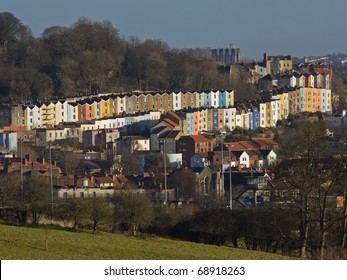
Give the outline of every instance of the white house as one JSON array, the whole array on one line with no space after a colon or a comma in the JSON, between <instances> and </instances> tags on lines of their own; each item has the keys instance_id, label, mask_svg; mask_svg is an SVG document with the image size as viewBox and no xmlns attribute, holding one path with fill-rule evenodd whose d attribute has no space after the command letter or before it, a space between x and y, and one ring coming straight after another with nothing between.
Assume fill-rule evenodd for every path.
<instances>
[{"instance_id":1,"label":"white house","mask_svg":"<svg viewBox=\"0 0 347 280\"><path fill-rule=\"evenodd\" d=\"M236 108L227 108L225 109L224 110L224 125L229 128L230 131L233 131L235 129L236 125Z\"/></svg>"},{"instance_id":2,"label":"white house","mask_svg":"<svg viewBox=\"0 0 347 280\"><path fill-rule=\"evenodd\" d=\"M177 153L171 154L173 153L169 153L166 155L169 160L170 164L171 167L174 168L178 168L182 166L182 161L183 163L182 157L182 153Z\"/></svg>"},{"instance_id":3,"label":"white house","mask_svg":"<svg viewBox=\"0 0 347 280\"><path fill-rule=\"evenodd\" d=\"M24 125L28 128L26 129L31 130L37 128L41 128L42 126L42 113L41 109L42 105L40 103L36 103L34 104L28 104L23 107L24 115Z\"/></svg>"},{"instance_id":4,"label":"white house","mask_svg":"<svg viewBox=\"0 0 347 280\"><path fill-rule=\"evenodd\" d=\"M210 94L210 107L214 108L218 108L219 106L219 92L218 90L216 91L211 91Z\"/></svg>"},{"instance_id":5,"label":"white house","mask_svg":"<svg viewBox=\"0 0 347 280\"><path fill-rule=\"evenodd\" d=\"M172 99L173 111L176 111L181 110L181 98L182 92L180 91L178 92L172 92L170 96Z\"/></svg>"},{"instance_id":6,"label":"white house","mask_svg":"<svg viewBox=\"0 0 347 280\"><path fill-rule=\"evenodd\" d=\"M297 75L295 76L296 78L296 85L299 87L305 87L306 80L304 75Z\"/></svg>"},{"instance_id":7,"label":"white house","mask_svg":"<svg viewBox=\"0 0 347 280\"><path fill-rule=\"evenodd\" d=\"M67 122L77 122L78 120L78 104L76 103L67 103Z\"/></svg>"},{"instance_id":8,"label":"white house","mask_svg":"<svg viewBox=\"0 0 347 280\"><path fill-rule=\"evenodd\" d=\"M267 72L267 68L261 65L257 64L258 65L255 65L256 72L263 77L267 75L268 74Z\"/></svg>"},{"instance_id":9,"label":"white house","mask_svg":"<svg viewBox=\"0 0 347 280\"><path fill-rule=\"evenodd\" d=\"M271 125L272 127L276 127L277 121L278 121L280 117L280 113L279 98L277 96L273 96L271 102L272 118L271 116L272 123Z\"/></svg>"},{"instance_id":10,"label":"white house","mask_svg":"<svg viewBox=\"0 0 347 280\"><path fill-rule=\"evenodd\" d=\"M68 122L68 112L67 114L68 102L65 100L60 100L56 102L55 103L55 125L57 125L64 122Z\"/></svg>"},{"instance_id":11,"label":"white house","mask_svg":"<svg viewBox=\"0 0 347 280\"><path fill-rule=\"evenodd\" d=\"M244 150L239 157L239 165L242 167L248 168L253 167L259 168L262 167L263 163L263 159L261 154L259 152L252 150Z\"/></svg>"},{"instance_id":12,"label":"white house","mask_svg":"<svg viewBox=\"0 0 347 280\"><path fill-rule=\"evenodd\" d=\"M260 151L263 156L263 157L266 161L266 165L269 166L274 165L277 161L277 154L274 150L270 149L272 150L260 150Z\"/></svg>"}]
</instances>

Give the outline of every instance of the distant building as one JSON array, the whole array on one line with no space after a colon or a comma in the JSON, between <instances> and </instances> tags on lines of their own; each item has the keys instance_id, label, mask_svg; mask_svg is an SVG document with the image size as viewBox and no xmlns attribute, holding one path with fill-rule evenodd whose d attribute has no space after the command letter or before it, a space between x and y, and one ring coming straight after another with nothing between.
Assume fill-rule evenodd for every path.
<instances>
[{"instance_id":1,"label":"distant building","mask_svg":"<svg viewBox=\"0 0 347 280\"><path fill-rule=\"evenodd\" d=\"M234 48L228 47L230 48L226 48L212 49L211 52L211 56L212 56L214 60L221 62L225 65L235 64L236 63L240 63L240 49L238 48Z\"/></svg>"},{"instance_id":2,"label":"distant building","mask_svg":"<svg viewBox=\"0 0 347 280\"><path fill-rule=\"evenodd\" d=\"M293 66L292 59L290 55L284 56L283 55L279 56L269 56L265 53L264 52L263 64L267 66L266 67L267 74L272 74L276 75L279 74L283 75L283 74L291 72L293 70Z\"/></svg>"}]
</instances>

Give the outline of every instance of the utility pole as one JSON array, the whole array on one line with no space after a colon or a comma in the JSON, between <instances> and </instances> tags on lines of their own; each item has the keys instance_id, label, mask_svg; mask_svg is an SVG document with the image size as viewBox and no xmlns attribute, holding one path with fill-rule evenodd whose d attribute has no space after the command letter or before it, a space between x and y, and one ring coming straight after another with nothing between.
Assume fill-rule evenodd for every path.
<instances>
[{"instance_id":1,"label":"utility pole","mask_svg":"<svg viewBox=\"0 0 347 280\"><path fill-rule=\"evenodd\" d=\"M20 174L20 179L21 195L23 199L24 196L24 192L23 181L24 181L23 174L23 138L20 138L20 142L21 156Z\"/></svg>"},{"instance_id":2,"label":"utility pole","mask_svg":"<svg viewBox=\"0 0 347 280\"><path fill-rule=\"evenodd\" d=\"M223 165L224 161L224 150L223 137L226 133L223 129L220 133L221 141L221 168L222 180L222 184L220 192L221 193L219 194L224 196L224 169ZM223 200L224 202L224 198L223 196Z\"/></svg>"},{"instance_id":3,"label":"utility pole","mask_svg":"<svg viewBox=\"0 0 347 280\"><path fill-rule=\"evenodd\" d=\"M164 204L167 205L168 201L167 185L167 181L166 166L166 139L164 139L163 142L163 149L164 165L164 178L165 194L165 199Z\"/></svg>"},{"instance_id":4,"label":"utility pole","mask_svg":"<svg viewBox=\"0 0 347 280\"><path fill-rule=\"evenodd\" d=\"M52 161L51 148L52 148L50 145L49 149L50 159L50 179L51 195L51 208L52 220L53 218L53 182L52 167Z\"/></svg>"},{"instance_id":5,"label":"utility pole","mask_svg":"<svg viewBox=\"0 0 347 280\"><path fill-rule=\"evenodd\" d=\"M229 167L230 171L229 176L229 190L230 196L229 207L231 212L232 210L232 205L233 207L232 202L233 199L232 194L232 177L231 162L231 156L230 147L229 149Z\"/></svg>"}]
</instances>

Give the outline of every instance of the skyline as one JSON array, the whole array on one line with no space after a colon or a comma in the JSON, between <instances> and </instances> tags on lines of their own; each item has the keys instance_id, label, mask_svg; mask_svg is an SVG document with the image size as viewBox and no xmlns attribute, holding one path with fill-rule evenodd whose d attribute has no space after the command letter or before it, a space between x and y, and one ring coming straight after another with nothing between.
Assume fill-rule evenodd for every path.
<instances>
[{"instance_id":1,"label":"skyline","mask_svg":"<svg viewBox=\"0 0 347 280\"><path fill-rule=\"evenodd\" d=\"M347 53L347 38L343 36L345 32L344 28L347 24L347 17L343 16L347 8L347 2L340 0L335 0L328 2L321 0L311 1L257 0L239 1L217 0L213 1L205 0L198 1L188 0L178 0L174 1L162 0L134 0L130 1L122 0L75 0L69 1L35 0L24 2L20 0L0 0L0 12L10 12L31 29L35 37L39 37L46 28L56 25L68 27L82 17L86 17L94 21L110 20L119 31L121 37L137 36L142 40L149 39L158 39L168 43L170 48L225 48L231 44L235 47L240 48L241 58L262 59L265 52L271 55L290 55L300 57L312 55L325 55L329 53Z\"/></svg>"}]
</instances>

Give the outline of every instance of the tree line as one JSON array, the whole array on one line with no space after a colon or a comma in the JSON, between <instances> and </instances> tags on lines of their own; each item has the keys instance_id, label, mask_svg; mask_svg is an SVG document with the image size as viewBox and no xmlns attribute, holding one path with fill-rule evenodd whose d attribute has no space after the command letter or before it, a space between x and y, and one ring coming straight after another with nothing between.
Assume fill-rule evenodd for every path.
<instances>
[{"instance_id":1,"label":"tree line","mask_svg":"<svg viewBox=\"0 0 347 280\"><path fill-rule=\"evenodd\" d=\"M87 18L80 18L70 27L54 26L46 28L40 37L35 38L30 29L11 13L3 12L0 16L0 96L3 102L44 99L105 91L158 90L198 90L216 88L230 88L227 76L217 70L216 62L212 60L207 49L180 49L170 48L167 43L159 40L140 40L136 37L122 38L117 28L112 25L110 21L95 22Z\"/></svg>"}]
</instances>

